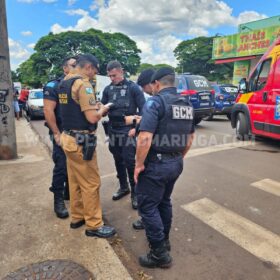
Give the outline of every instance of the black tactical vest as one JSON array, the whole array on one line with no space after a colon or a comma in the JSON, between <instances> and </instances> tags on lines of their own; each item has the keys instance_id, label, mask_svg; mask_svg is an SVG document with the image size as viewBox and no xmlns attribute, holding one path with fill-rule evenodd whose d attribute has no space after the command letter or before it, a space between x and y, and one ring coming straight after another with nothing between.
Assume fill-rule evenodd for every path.
<instances>
[{"instance_id":1,"label":"black tactical vest","mask_svg":"<svg viewBox=\"0 0 280 280\"><path fill-rule=\"evenodd\" d=\"M62 121L62 125L64 130L86 130L93 131L97 129L97 124L92 124L88 122L84 114L81 110L80 106L73 100L71 92L72 86L77 79L81 79L81 77L75 77L68 80L64 80L60 82L59 89L59 94L58 92Z\"/></svg>"},{"instance_id":2,"label":"black tactical vest","mask_svg":"<svg viewBox=\"0 0 280 280\"><path fill-rule=\"evenodd\" d=\"M113 121L118 119L123 116L128 115L130 104L130 95L129 97L130 92L130 88L128 83L125 83L121 85L111 85L109 86L108 95L108 103L113 103L114 105L110 110L108 114L109 118L109 119Z\"/></svg>"},{"instance_id":3,"label":"black tactical vest","mask_svg":"<svg viewBox=\"0 0 280 280\"><path fill-rule=\"evenodd\" d=\"M164 116L160 119L159 124L155 132L151 148L151 152L162 153L170 153L183 152L187 144L187 136L191 133L193 125L193 119L194 115L193 108L191 104L186 97L175 94L171 94L158 95L164 108Z\"/></svg>"}]
</instances>

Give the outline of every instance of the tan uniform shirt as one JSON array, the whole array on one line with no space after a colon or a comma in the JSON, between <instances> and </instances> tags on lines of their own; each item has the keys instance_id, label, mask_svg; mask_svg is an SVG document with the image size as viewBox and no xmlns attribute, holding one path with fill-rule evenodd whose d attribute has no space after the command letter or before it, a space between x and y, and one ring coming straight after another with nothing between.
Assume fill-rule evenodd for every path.
<instances>
[{"instance_id":1,"label":"tan uniform shirt","mask_svg":"<svg viewBox=\"0 0 280 280\"><path fill-rule=\"evenodd\" d=\"M98 110L98 105L96 104L96 100L93 87L89 81L89 78L80 74L76 73L70 73L63 79L67 80L79 76L77 77L82 77L82 79L78 79L73 83L72 88L72 96L73 100L79 104L81 108L82 113L83 112L87 110Z\"/></svg>"}]
</instances>

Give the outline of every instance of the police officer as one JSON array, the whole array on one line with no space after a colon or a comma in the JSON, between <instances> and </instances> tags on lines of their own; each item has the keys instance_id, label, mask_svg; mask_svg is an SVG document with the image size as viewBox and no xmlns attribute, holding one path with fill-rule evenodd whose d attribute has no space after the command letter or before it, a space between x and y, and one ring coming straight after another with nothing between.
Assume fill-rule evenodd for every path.
<instances>
[{"instance_id":1,"label":"police officer","mask_svg":"<svg viewBox=\"0 0 280 280\"><path fill-rule=\"evenodd\" d=\"M89 54L77 56L75 74L68 74L60 84L59 93L59 99L61 111L63 131L61 138L61 144L67 158L67 167L70 189L71 222L70 226L73 230L86 224L85 235L108 238L115 234L115 229L104 225L102 218L102 214L99 191L100 187L100 178L95 148L97 140L95 134L98 122L102 117L108 111L108 107L96 102L94 91L90 81L94 78L99 68L99 62L93 55Z\"/></svg>"},{"instance_id":2,"label":"police officer","mask_svg":"<svg viewBox=\"0 0 280 280\"><path fill-rule=\"evenodd\" d=\"M62 125L59 107L58 94L58 86L60 82L68 73L74 69L76 61L74 57L69 57L64 59L62 65L64 75L57 79L49 81L45 86L43 90L44 96L44 113L46 122L53 145L52 156L54 164L52 182L50 189L50 191L54 193L54 211L59 218L67 218L69 215L64 203L64 198L69 199L69 189L67 176L66 159L64 152L60 145L60 135L62 131Z\"/></svg>"},{"instance_id":3,"label":"police officer","mask_svg":"<svg viewBox=\"0 0 280 280\"><path fill-rule=\"evenodd\" d=\"M155 95L148 100L144 107L137 140L136 164L135 169L136 192L138 203L138 210L144 224L147 238L150 244L151 249L150 253L139 257L139 262L141 266L153 268L158 267L166 268L171 266L172 262L172 258L169 254L170 249L169 234L171 226L172 214L172 207L170 199L173 188L175 183L183 169L183 158L191 146L194 132L193 111L191 103L184 97L177 94L175 83L175 74L172 68L165 67L158 70L153 76L151 81Z\"/></svg>"},{"instance_id":4,"label":"police officer","mask_svg":"<svg viewBox=\"0 0 280 280\"><path fill-rule=\"evenodd\" d=\"M110 61L107 66L107 73L111 80L111 84L106 87L103 92L102 103L105 104L112 103L113 105L110 109L108 114L109 120L109 150L113 155L118 178L119 180L120 186L116 193L112 197L113 200L118 200L130 193L130 191L127 180L127 173L130 184L131 190L131 200L133 209L137 209L137 201L135 195L134 169L135 165L135 154L136 150L135 143L135 137L129 137L128 134L133 125L126 125L124 117L131 115L141 114L142 108L145 102L144 94L136 84L124 78L123 70L121 64L117 61Z\"/></svg>"}]
</instances>

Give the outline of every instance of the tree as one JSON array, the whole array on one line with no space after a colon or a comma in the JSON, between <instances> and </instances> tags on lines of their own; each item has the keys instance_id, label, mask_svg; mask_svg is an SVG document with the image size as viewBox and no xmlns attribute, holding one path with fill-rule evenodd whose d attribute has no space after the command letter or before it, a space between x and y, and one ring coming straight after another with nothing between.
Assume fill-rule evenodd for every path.
<instances>
[{"instance_id":1,"label":"tree","mask_svg":"<svg viewBox=\"0 0 280 280\"><path fill-rule=\"evenodd\" d=\"M213 37L198 37L193 39L184 41L180 43L174 50L174 54L177 59L179 63L177 67L177 72L189 72L193 74L197 74L205 76L210 80L217 80L223 82L229 80L232 75L233 71L233 64L222 64L216 65L212 59Z\"/></svg>"},{"instance_id":2,"label":"tree","mask_svg":"<svg viewBox=\"0 0 280 280\"><path fill-rule=\"evenodd\" d=\"M21 82L33 86L43 84L51 78L61 75L61 66L62 62L65 57L74 56L83 53L90 53L96 56L100 62L100 74L106 74L106 66L109 61L113 59L119 60L123 65L125 70L133 74L135 74L140 62L139 52L141 52L137 47L135 42L125 35L120 33L106 33L99 30L90 29L84 32L69 31L57 34L50 33L46 36L42 37L37 43L34 48L35 52L28 60L21 64L18 70L19 77Z\"/></svg>"},{"instance_id":3,"label":"tree","mask_svg":"<svg viewBox=\"0 0 280 280\"><path fill-rule=\"evenodd\" d=\"M146 69L153 68L154 70L158 70L160 68L165 67L169 67L174 69L175 68L167 64L155 64L155 65L147 63L142 63L139 67L137 71L139 73L140 73L144 70Z\"/></svg>"}]
</instances>

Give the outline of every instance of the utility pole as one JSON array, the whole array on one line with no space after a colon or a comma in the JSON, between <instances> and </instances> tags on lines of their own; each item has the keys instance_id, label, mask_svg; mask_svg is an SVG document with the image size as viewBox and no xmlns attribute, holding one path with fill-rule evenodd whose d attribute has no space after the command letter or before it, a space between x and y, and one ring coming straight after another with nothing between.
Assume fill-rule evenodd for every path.
<instances>
[{"instance_id":1,"label":"utility pole","mask_svg":"<svg viewBox=\"0 0 280 280\"><path fill-rule=\"evenodd\" d=\"M15 130L15 120L13 102L13 88L12 86L9 53L8 40L7 28L6 7L5 0L0 0L0 160L4 160L13 159L17 157L16 137Z\"/></svg>"}]
</instances>

